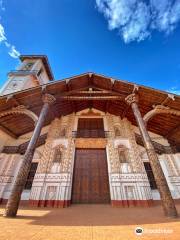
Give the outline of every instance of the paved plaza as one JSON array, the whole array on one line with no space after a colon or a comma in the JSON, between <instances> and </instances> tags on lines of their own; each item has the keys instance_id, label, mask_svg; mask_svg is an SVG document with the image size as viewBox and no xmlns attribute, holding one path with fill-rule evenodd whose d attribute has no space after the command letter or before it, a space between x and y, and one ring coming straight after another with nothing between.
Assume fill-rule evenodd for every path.
<instances>
[{"instance_id":1,"label":"paved plaza","mask_svg":"<svg viewBox=\"0 0 180 240\"><path fill-rule=\"evenodd\" d=\"M2 217L4 209L2 206L0 210L0 239L3 240L52 240L98 240L111 240L154 239L163 240L180 239L180 219L172 219L164 217L161 206L156 206L149 208L113 208L109 205L84 205L72 205L68 208L57 209L53 208L33 208L31 209L24 207L19 210L17 218L11 219ZM134 233L137 226L143 228L144 232L142 235L138 236ZM180 214L180 204L176 205Z\"/></svg>"}]
</instances>

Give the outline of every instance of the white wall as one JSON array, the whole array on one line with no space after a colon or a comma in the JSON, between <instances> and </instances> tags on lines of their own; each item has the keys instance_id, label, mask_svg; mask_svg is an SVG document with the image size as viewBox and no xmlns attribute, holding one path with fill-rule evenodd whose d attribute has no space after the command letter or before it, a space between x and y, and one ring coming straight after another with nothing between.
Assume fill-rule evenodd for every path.
<instances>
[{"instance_id":1,"label":"white wall","mask_svg":"<svg viewBox=\"0 0 180 240\"><path fill-rule=\"evenodd\" d=\"M175 176L170 176L169 173L168 167L166 163L167 159L167 155L161 155L159 157L162 168L168 183L170 189L174 198L180 198L180 196L177 189L180 189L180 175ZM113 186L117 185L120 188L122 185L122 180L126 182L125 174L115 173L111 173L110 158L109 150L107 145L107 156L109 176L109 181L116 185L112 186L110 183L110 188L112 199L114 198L115 194L114 190ZM5 134L0 132L0 144L1 146L5 145L14 146L21 144L29 140L32 134L32 132L21 136L17 139L13 139ZM134 174L134 178L135 184L131 186L135 188L139 187L134 195L139 195L139 189L143 187L144 189L148 189L148 184L143 174L142 175L142 179L139 178L139 172L136 177ZM138 152L141 157L142 161L148 161L148 157L144 148L138 145ZM38 161L41 157L42 152L43 154L44 145L36 149L36 152L33 161ZM77 130L77 126L78 118L81 117L81 113L87 111L83 111L76 114L73 121L72 130ZM106 116L99 111L95 111L100 114L99 117L103 117L104 119L105 130L109 130L109 123ZM180 173L180 153L173 155L176 163L178 167ZM152 190L151 192L154 200L161 199L157 190ZM162 145L162 141L166 145L168 144L167 140L157 135L154 135ZM30 191L25 190L22 195L22 199L25 200L29 198ZM50 128L50 125L43 128L41 134L47 133ZM143 186L136 182L140 180L142 182L144 178ZM6 191L4 196L8 196L10 190ZM16 176L18 169L18 164L14 174ZM127 172L128 176L132 176L131 172ZM148 192L147 200L151 196ZM118 140L114 139L114 143ZM121 196L117 194L116 194L119 198ZM83 114L82 117L86 117ZM122 138L123 142L125 138ZM64 121L61 119L62 123ZM118 183L116 182L118 178ZM142 194L142 199L144 199ZM125 140L129 141L128 139Z\"/></svg>"},{"instance_id":2,"label":"white wall","mask_svg":"<svg viewBox=\"0 0 180 240\"><path fill-rule=\"evenodd\" d=\"M10 136L1 130L0 131L0 152L1 152L4 146L7 145L8 142L11 142L15 140Z\"/></svg>"},{"instance_id":3,"label":"white wall","mask_svg":"<svg viewBox=\"0 0 180 240\"><path fill-rule=\"evenodd\" d=\"M21 90L30 88L47 83L49 82L49 78L47 74L46 70L41 59L29 60L31 59L25 59L17 69L18 70L19 70L23 69L24 65L28 63L29 62L34 62L34 64L32 67L31 71L35 70L40 71L38 70L42 69L42 73L37 78L31 75L23 76L15 74L10 76L9 76L7 80L3 86L0 91L0 95L4 95L19 91ZM16 84L16 86L13 85Z\"/></svg>"}]
</instances>

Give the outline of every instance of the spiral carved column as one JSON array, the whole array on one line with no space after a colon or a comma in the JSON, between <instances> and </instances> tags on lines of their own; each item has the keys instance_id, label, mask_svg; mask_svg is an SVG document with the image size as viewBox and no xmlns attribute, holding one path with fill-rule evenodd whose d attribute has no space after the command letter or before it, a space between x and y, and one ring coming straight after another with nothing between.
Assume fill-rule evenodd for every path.
<instances>
[{"instance_id":1,"label":"spiral carved column","mask_svg":"<svg viewBox=\"0 0 180 240\"><path fill-rule=\"evenodd\" d=\"M138 107L138 96L134 93L126 97L126 101L131 107L140 130L141 135L143 139L145 149L146 149L149 159L154 175L160 195L161 197L163 209L166 216L173 217L177 217L177 212L172 196L162 169L157 155L154 148L147 130L145 124Z\"/></svg>"},{"instance_id":2,"label":"spiral carved column","mask_svg":"<svg viewBox=\"0 0 180 240\"><path fill-rule=\"evenodd\" d=\"M36 145L37 142L42 128L48 112L50 105L54 103L55 99L52 95L46 94L44 95L43 96L43 101L44 105L43 106L32 136L28 146L27 148L23 159L18 173L14 184L9 198L6 207L4 215L6 217L15 217L17 213L19 204L20 203L21 195L25 185L28 175L32 161Z\"/></svg>"}]
</instances>

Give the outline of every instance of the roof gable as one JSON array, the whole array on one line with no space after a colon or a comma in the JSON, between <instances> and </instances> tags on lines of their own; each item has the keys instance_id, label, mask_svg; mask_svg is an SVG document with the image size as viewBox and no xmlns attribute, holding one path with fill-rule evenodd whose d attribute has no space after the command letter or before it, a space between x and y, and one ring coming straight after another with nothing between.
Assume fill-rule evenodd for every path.
<instances>
[{"instance_id":1,"label":"roof gable","mask_svg":"<svg viewBox=\"0 0 180 240\"><path fill-rule=\"evenodd\" d=\"M122 118L126 117L135 125L137 125L130 107L125 102L125 97L130 94L136 89L138 88L139 100L139 106L141 113L143 116L149 111L153 109L153 105L164 104L169 107L175 109L180 110L180 97L174 94L174 101L168 94L170 93L135 84L130 82L119 80L93 73L86 73L80 75L68 78L63 80L53 81L44 85L25 90L8 95L0 97L0 111L3 111L19 105L24 105L28 107L28 109L39 115L42 105L42 100L41 98L43 93L48 93L54 95L56 99L57 99L48 116L45 124L49 124L54 117L58 117L82 110L86 108L92 107L104 112L108 112L112 114L120 116ZM148 130L166 136L175 128L176 128L180 121L178 116L164 115L159 115L150 120L148 124ZM111 93L120 97L117 99L96 99L92 100L84 99L66 99L61 96L73 96L79 94L80 96L80 91L87 90L91 88L102 93L102 96L106 90L106 96ZM33 124L32 126L24 119L20 118L24 123L23 131L16 126L18 121L17 116L5 119L0 118L0 124L9 130L13 132L18 136L23 134L27 131L33 130ZM172 140L180 143L180 131L175 131L169 138Z\"/></svg>"}]
</instances>

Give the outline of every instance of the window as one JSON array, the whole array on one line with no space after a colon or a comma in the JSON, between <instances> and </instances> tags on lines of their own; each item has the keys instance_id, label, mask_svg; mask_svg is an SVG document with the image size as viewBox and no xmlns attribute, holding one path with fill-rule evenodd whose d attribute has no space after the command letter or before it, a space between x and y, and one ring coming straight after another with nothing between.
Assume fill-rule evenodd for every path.
<instances>
[{"instance_id":1,"label":"window","mask_svg":"<svg viewBox=\"0 0 180 240\"><path fill-rule=\"evenodd\" d=\"M119 128L119 127L116 126L114 127L115 137L121 136L121 132Z\"/></svg>"},{"instance_id":2,"label":"window","mask_svg":"<svg viewBox=\"0 0 180 240\"><path fill-rule=\"evenodd\" d=\"M150 185L151 189L157 189L157 187L153 172L151 166L149 162L144 162L144 165L147 175Z\"/></svg>"},{"instance_id":3,"label":"window","mask_svg":"<svg viewBox=\"0 0 180 240\"><path fill-rule=\"evenodd\" d=\"M12 85L13 89L14 88L18 85L17 84L15 81Z\"/></svg>"},{"instance_id":4,"label":"window","mask_svg":"<svg viewBox=\"0 0 180 240\"><path fill-rule=\"evenodd\" d=\"M43 71L42 67L38 72L37 74L38 78Z\"/></svg>"},{"instance_id":5,"label":"window","mask_svg":"<svg viewBox=\"0 0 180 240\"><path fill-rule=\"evenodd\" d=\"M55 149L54 159L53 162L56 163L61 163L62 157L62 151L60 147L59 147Z\"/></svg>"},{"instance_id":6,"label":"window","mask_svg":"<svg viewBox=\"0 0 180 240\"><path fill-rule=\"evenodd\" d=\"M16 89L18 86L18 84L16 80L12 81L10 86L12 89Z\"/></svg>"},{"instance_id":7,"label":"window","mask_svg":"<svg viewBox=\"0 0 180 240\"><path fill-rule=\"evenodd\" d=\"M28 70L26 71L30 70L31 70L31 69L34 64L34 62L30 62L28 63L24 66L22 70Z\"/></svg>"},{"instance_id":8,"label":"window","mask_svg":"<svg viewBox=\"0 0 180 240\"><path fill-rule=\"evenodd\" d=\"M66 129L64 127L60 132L59 136L62 137L66 137Z\"/></svg>"},{"instance_id":9,"label":"window","mask_svg":"<svg viewBox=\"0 0 180 240\"><path fill-rule=\"evenodd\" d=\"M28 176L25 186L26 191L27 190L30 190L32 186L33 180L37 169L38 163L34 162L35 163L31 163L31 166Z\"/></svg>"},{"instance_id":10,"label":"window","mask_svg":"<svg viewBox=\"0 0 180 240\"><path fill-rule=\"evenodd\" d=\"M128 163L129 162L128 155L128 149L123 146L119 146L118 149L118 154L120 163Z\"/></svg>"}]
</instances>

